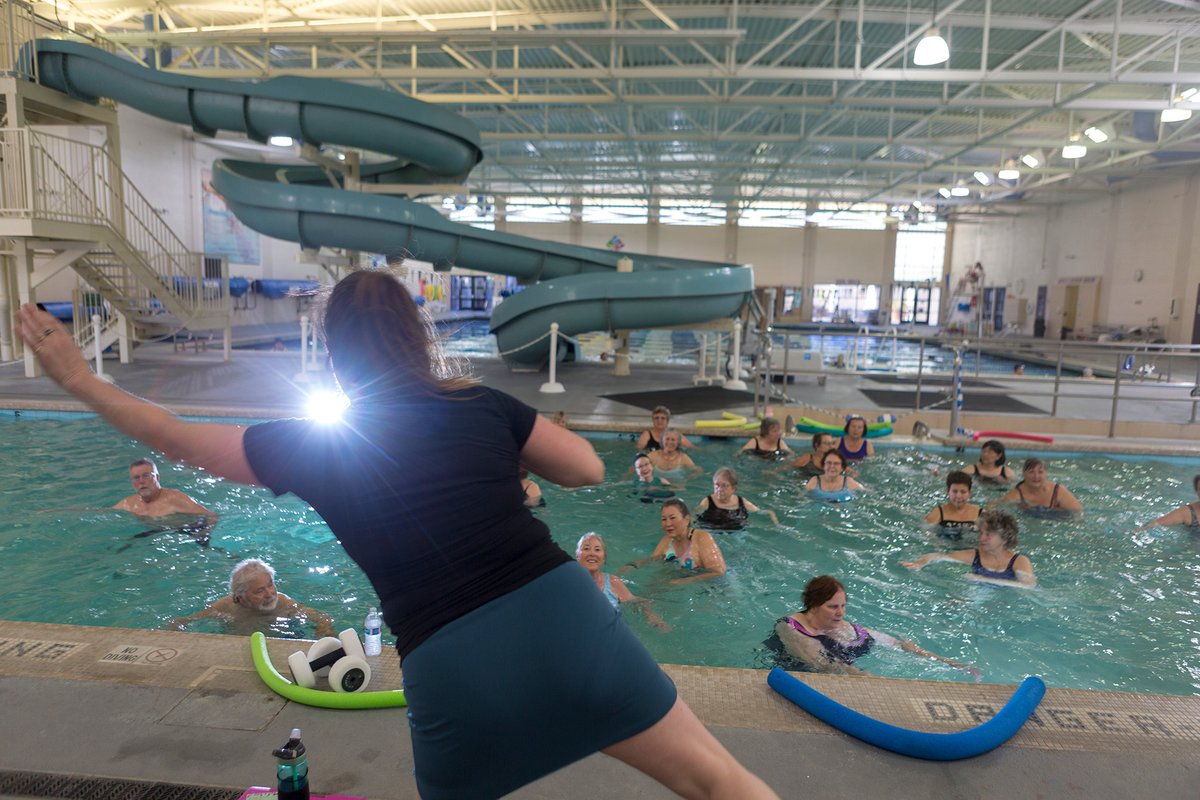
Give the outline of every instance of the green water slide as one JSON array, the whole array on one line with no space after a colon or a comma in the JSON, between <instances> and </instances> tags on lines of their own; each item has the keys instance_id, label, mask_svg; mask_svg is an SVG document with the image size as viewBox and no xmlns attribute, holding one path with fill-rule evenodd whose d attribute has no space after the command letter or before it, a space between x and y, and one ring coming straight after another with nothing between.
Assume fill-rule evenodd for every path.
<instances>
[{"instance_id":1,"label":"green water slide","mask_svg":"<svg viewBox=\"0 0 1200 800\"><path fill-rule=\"evenodd\" d=\"M213 184L242 223L261 233L310 248L329 247L404 256L432 263L439 270L454 266L513 276L531 285L497 305L490 324L501 351L513 364L540 365L548 358L548 340L540 337L557 321L563 334L694 324L737 314L752 294L754 276L749 268L683 259L632 254L633 273L616 273L619 252L554 243L450 222L428 205L397 196L345 190L342 174L319 167L222 160L214 163ZM313 145L330 144L384 154L395 160L362 167L363 182L418 184L463 182L482 157L479 133L468 121L444 109L394 93L327 79L283 77L255 83L196 77L151 70L78 42L40 39L35 43L41 83L87 103L109 98L159 118L187 125L202 135L213 136L219 131L240 132L259 142L280 134Z\"/></svg>"}]
</instances>

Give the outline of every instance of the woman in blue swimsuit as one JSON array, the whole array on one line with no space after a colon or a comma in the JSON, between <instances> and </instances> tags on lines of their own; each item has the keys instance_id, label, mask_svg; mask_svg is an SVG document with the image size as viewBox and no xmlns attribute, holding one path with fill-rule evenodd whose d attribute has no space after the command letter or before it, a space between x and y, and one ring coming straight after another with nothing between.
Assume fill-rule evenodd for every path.
<instances>
[{"instance_id":1,"label":"woman in blue swimsuit","mask_svg":"<svg viewBox=\"0 0 1200 800\"><path fill-rule=\"evenodd\" d=\"M843 430L845 435L838 441L837 449L848 461L859 461L875 454L874 448L871 442L866 438L867 432L867 423L864 417L858 416L852 416L846 422Z\"/></svg>"},{"instance_id":2,"label":"woman in blue swimsuit","mask_svg":"<svg viewBox=\"0 0 1200 800\"><path fill-rule=\"evenodd\" d=\"M686 504L678 497L663 502L661 515L662 537L651 555L626 565L620 572L639 568L654 561L673 562L694 573L687 577L674 579L669 582L674 585L710 580L725 574L726 566L723 556L713 536L708 532L693 527L691 514Z\"/></svg>"},{"instance_id":3,"label":"woman in blue swimsuit","mask_svg":"<svg viewBox=\"0 0 1200 800\"><path fill-rule=\"evenodd\" d=\"M855 498L854 491L864 489L863 485L846 474L846 459L838 450L830 450L823 455L821 463L823 474L809 479L806 488L811 498L828 502L845 502Z\"/></svg>"},{"instance_id":4,"label":"woman in blue swimsuit","mask_svg":"<svg viewBox=\"0 0 1200 800\"><path fill-rule=\"evenodd\" d=\"M1200 508L1200 502L1193 502L1180 507L1138 528L1139 531L1155 526L1185 525L1193 532L1200 532L1200 517L1197 512ZM1193 477L1193 487L1196 494L1200 497L1200 473Z\"/></svg>"},{"instance_id":5,"label":"woman in blue swimsuit","mask_svg":"<svg viewBox=\"0 0 1200 800\"><path fill-rule=\"evenodd\" d=\"M650 609L650 601L635 596L620 578L602 571L606 561L606 544L600 535L594 532L584 534L578 541L575 556L578 563L586 569L595 584L614 609L618 609L620 604L632 604L638 606L648 621L664 633L671 629L661 618Z\"/></svg>"},{"instance_id":6,"label":"woman in blue swimsuit","mask_svg":"<svg viewBox=\"0 0 1200 800\"><path fill-rule=\"evenodd\" d=\"M777 620L774 634L763 643L773 653L778 664L786 669L805 668L821 671L862 674L862 670L854 665L856 659L868 653L876 643L939 661L970 672L978 679L979 671L969 665L934 654L910 642L875 630L871 630L845 619L846 595L844 586L833 576L823 575L809 581L803 594L804 609Z\"/></svg>"},{"instance_id":7,"label":"woman in blue swimsuit","mask_svg":"<svg viewBox=\"0 0 1200 800\"><path fill-rule=\"evenodd\" d=\"M911 561L901 561L902 565L917 572L932 561L947 560L958 561L970 565L972 579L993 582L1014 583L1026 586L1036 585L1032 564L1027 557L1015 552L1018 542L1018 527L1016 519L1012 515L1002 511L990 510L982 513L977 522L979 533L979 544L977 548L946 553L929 553Z\"/></svg>"}]
</instances>

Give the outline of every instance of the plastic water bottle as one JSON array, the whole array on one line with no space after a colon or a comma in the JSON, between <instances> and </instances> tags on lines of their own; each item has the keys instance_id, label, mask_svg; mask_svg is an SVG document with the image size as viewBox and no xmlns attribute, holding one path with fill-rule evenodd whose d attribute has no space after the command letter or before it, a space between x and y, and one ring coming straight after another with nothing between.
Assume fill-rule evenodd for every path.
<instances>
[{"instance_id":1,"label":"plastic water bottle","mask_svg":"<svg viewBox=\"0 0 1200 800\"><path fill-rule=\"evenodd\" d=\"M382 621L380 615L375 607L371 607L364 624L364 651L367 656L377 656L381 654L381 631Z\"/></svg>"},{"instance_id":2,"label":"plastic water bottle","mask_svg":"<svg viewBox=\"0 0 1200 800\"><path fill-rule=\"evenodd\" d=\"M280 800L309 800L310 796L308 780L308 766L305 747L301 740L301 729L292 729L288 742L271 753L277 760L276 770L277 774L277 795Z\"/></svg>"}]
</instances>

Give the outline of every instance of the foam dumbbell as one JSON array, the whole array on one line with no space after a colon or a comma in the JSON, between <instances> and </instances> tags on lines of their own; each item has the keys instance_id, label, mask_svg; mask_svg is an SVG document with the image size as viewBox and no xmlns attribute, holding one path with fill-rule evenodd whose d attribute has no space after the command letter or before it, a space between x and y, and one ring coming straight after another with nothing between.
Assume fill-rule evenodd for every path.
<instances>
[{"instance_id":1,"label":"foam dumbbell","mask_svg":"<svg viewBox=\"0 0 1200 800\"><path fill-rule=\"evenodd\" d=\"M288 663L296 683L305 688L315 688L317 674L328 669L328 681L333 691L347 693L362 691L370 683L371 671L355 629L346 629L340 633L338 638L325 637L313 644L306 655L303 651L297 651L288 658Z\"/></svg>"}]
</instances>

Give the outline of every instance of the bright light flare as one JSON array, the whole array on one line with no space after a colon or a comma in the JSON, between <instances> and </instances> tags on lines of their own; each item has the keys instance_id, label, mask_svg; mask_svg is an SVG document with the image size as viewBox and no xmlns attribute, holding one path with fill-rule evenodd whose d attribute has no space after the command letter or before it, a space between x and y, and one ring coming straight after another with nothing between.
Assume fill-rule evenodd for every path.
<instances>
[{"instance_id":1,"label":"bright light flare","mask_svg":"<svg viewBox=\"0 0 1200 800\"><path fill-rule=\"evenodd\" d=\"M315 421L325 424L330 424L338 422L350 404L349 399L340 392L325 390L317 390L308 395L307 416Z\"/></svg>"}]
</instances>

